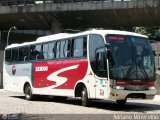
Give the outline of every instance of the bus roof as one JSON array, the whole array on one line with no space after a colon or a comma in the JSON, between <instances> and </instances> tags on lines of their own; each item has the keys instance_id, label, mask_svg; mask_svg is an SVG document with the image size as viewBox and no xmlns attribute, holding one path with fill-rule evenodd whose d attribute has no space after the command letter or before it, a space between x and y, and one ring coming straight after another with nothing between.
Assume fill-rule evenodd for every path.
<instances>
[{"instance_id":1,"label":"bus roof","mask_svg":"<svg viewBox=\"0 0 160 120\"><path fill-rule=\"evenodd\" d=\"M76 33L75 34L65 33L60 33L52 35L45 36L37 38L37 40L32 42L26 42L19 44L12 44L6 47L6 49L9 48L19 47L22 46L35 44L40 43L52 41L62 39L71 38L75 37L80 36L91 34L99 34L103 36L107 34L127 35L141 37L148 38L147 36L132 32L123 31L117 30L99 30L93 29L88 31Z\"/></svg>"}]
</instances>

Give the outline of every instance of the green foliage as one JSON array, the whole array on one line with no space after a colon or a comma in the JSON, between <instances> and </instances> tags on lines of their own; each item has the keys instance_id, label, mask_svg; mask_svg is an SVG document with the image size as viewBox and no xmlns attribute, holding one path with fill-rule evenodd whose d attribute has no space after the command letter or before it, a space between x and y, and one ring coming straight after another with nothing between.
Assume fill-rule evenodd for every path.
<instances>
[{"instance_id":1,"label":"green foliage","mask_svg":"<svg viewBox=\"0 0 160 120\"><path fill-rule=\"evenodd\" d=\"M160 27L158 26L159 27L155 26L153 27L134 27L133 30L134 32L142 34L147 36L151 39L154 40L152 39L156 40L160 40Z\"/></svg>"}]
</instances>

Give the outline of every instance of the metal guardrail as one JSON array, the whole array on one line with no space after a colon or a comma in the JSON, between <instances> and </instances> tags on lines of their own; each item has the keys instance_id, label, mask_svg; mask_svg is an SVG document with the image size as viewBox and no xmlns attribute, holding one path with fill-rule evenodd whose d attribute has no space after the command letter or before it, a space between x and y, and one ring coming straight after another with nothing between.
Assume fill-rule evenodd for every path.
<instances>
[{"instance_id":1,"label":"metal guardrail","mask_svg":"<svg viewBox=\"0 0 160 120\"><path fill-rule=\"evenodd\" d=\"M27 5L40 4L55 3L65 3L80 2L123 2L138 1L136 0L0 0L0 5L3 6L19 5Z\"/></svg>"}]
</instances>

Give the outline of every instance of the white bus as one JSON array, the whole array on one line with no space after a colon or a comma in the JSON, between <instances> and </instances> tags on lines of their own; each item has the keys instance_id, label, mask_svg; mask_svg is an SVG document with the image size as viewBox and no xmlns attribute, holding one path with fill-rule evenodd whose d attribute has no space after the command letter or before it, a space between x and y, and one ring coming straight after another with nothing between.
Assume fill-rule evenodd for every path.
<instances>
[{"instance_id":1,"label":"white bus","mask_svg":"<svg viewBox=\"0 0 160 120\"><path fill-rule=\"evenodd\" d=\"M118 104L125 104L128 98L132 98L153 99L156 93L156 90L154 86L155 78L155 68L154 57L152 53L152 49L148 39L146 36L130 32L110 30L92 30L74 34L63 33L41 37L36 40L37 41L19 44L13 44L6 47L5 52L5 56L3 70L4 89L10 91L24 93L27 100L32 100L35 95L50 95L55 96L55 98L81 97L82 105L86 107L91 99L116 100Z\"/></svg>"}]
</instances>

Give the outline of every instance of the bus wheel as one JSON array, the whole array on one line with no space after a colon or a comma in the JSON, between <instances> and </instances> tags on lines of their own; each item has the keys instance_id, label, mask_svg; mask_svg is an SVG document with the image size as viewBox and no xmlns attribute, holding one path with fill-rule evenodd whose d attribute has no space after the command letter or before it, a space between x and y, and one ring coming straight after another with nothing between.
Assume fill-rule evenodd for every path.
<instances>
[{"instance_id":1,"label":"bus wheel","mask_svg":"<svg viewBox=\"0 0 160 120\"><path fill-rule=\"evenodd\" d=\"M82 106L86 107L90 104L89 103L88 95L86 87L83 87L81 93L81 100Z\"/></svg>"},{"instance_id":2,"label":"bus wheel","mask_svg":"<svg viewBox=\"0 0 160 120\"><path fill-rule=\"evenodd\" d=\"M33 97L31 87L28 83L25 87L24 91L25 97L25 99L30 101L31 99L32 101Z\"/></svg>"},{"instance_id":3,"label":"bus wheel","mask_svg":"<svg viewBox=\"0 0 160 120\"><path fill-rule=\"evenodd\" d=\"M126 99L124 100L117 100L117 104L121 105L125 105L126 101Z\"/></svg>"}]
</instances>

